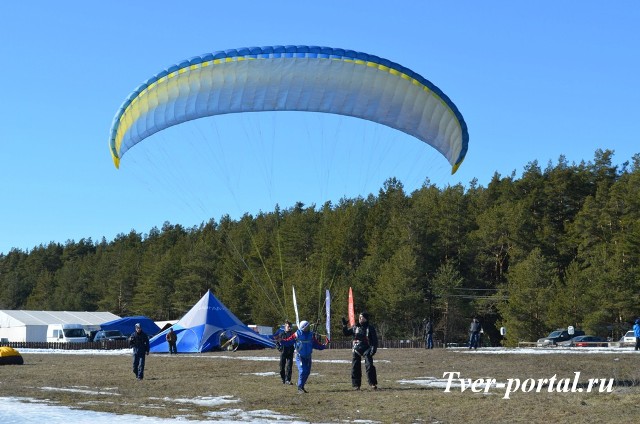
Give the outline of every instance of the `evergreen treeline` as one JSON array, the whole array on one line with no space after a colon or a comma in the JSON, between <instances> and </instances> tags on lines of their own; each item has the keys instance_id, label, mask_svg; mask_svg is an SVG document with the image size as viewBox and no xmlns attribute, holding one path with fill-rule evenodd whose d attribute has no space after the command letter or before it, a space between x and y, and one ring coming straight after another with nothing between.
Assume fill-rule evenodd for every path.
<instances>
[{"instance_id":1,"label":"evergreen treeline","mask_svg":"<svg viewBox=\"0 0 640 424\"><path fill-rule=\"evenodd\" d=\"M465 340L470 319L478 315L493 344L535 340L554 328L574 325L589 333L617 338L640 312L640 154L621 166L612 165L613 151L596 151L593 162L568 165L564 157L542 169L536 161L527 165L520 179L495 175L485 189L472 180L468 188L458 185L440 189L428 182L413 193L406 193L399 181L390 178L376 196L342 200L338 203L312 207L299 203L290 208L233 220L226 216L190 229L168 223L143 235L134 231L119 235L112 241L86 239L41 245L28 252L15 249L0 257L0 309L73 310L106 310L122 316L144 314L157 320L178 319L209 289L244 322L272 326L294 317L290 286L295 285L301 318L313 321L324 315L324 289L331 288L334 331L338 335L339 316L346 315L348 287L353 287L357 310L368 309L383 338L420 338L424 319L431 314L436 322L436 336L446 342ZM508 330L504 341L497 329L503 326Z\"/></svg>"}]
</instances>

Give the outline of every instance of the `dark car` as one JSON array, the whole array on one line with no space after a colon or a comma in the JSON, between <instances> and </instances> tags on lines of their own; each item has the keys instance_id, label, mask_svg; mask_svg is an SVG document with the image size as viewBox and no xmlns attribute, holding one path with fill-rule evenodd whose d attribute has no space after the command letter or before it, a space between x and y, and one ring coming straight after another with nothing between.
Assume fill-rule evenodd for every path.
<instances>
[{"instance_id":1,"label":"dark car","mask_svg":"<svg viewBox=\"0 0 640 424\"><path fill-rule=\"evenodd\" d=\"M537 346L541 347L548 346L555 346L560 342L567 341L574 337L579 336L585 335L584 331L578 330L574 330L574 334L569 334L568 330L564 329L560 329L552 332L546 337L537 340Z\"/></svg>"},{"instance_id":2,"label":"dark car","mask_svg":"<svg viewBox=\"0 0 640 424\"><path fill-rule=\"evenodd\" d=\"M577 336L567 341L561 342L558 343L558 346L569 347L608 347L608 340L602 337L589 335L583 335L581 336Z\"/></svg>"},{"instance_id":3,"label":"dark car","mask_svg":"<svg viewBox=\"0 0 640 424\"><path fill-rule=\"evenodd\" d=\"M102 342L116 340L127 340L127 338L121 331L117 330L101 330L96 333L93 339L94 342Z\"/></svg>"}]
</instances>

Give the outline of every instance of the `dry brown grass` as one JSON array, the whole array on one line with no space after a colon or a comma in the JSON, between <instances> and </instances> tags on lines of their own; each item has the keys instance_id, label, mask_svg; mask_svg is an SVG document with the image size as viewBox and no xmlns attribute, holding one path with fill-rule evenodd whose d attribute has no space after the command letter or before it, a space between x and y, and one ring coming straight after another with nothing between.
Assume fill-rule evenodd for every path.
<instances>
[{"instance_id":1,"label":"dry brown grass","mask_svg":"<svg viewBox=\"0 0 640 424\"><path fill-rule=\"evenodd\" d=\"M386 423L430 423L599 422L636 423L640 414L640 354L547 354L543 355L509 354L496 355L456 350L383 349L376 356L380 387L377 392L366 388L359 392L352 391L350 383L350 352L346 350L330 350L315 352L312 374L307 385L308 394L298 395L295 386L282 386L278 375L257 375L277 371L277 350L255 351L149 356L144 381L138 382L131 372L131 356L43 354L23 354L25 366L1 366L0 396L24 397L42 399L79 408L116 413L127 413L161 417L186 416L195 419L206 419L205 413L230 408L240 408L246 411L266 409L312 422L328 422L368 420ZM591 378L615 378L617 385L612 393L567 393L514 393L510 399L503 399L505 389L492 389L489 394L472 393L455 388L448 394L441 388L429 388L412 384L401 384L399 380L429 377L442 378L444 372L458 371L465 378L493 377L500 383L512 378L573 378L574 372L581 371L580 384ZM219 407L201 406L191 403L180 403L175 400L229 395L240 402ZM257 356L273 359L268 361L242 360L237 358ZM341 364L323 360L343 360Z\"/></svg>"}]
</instances>

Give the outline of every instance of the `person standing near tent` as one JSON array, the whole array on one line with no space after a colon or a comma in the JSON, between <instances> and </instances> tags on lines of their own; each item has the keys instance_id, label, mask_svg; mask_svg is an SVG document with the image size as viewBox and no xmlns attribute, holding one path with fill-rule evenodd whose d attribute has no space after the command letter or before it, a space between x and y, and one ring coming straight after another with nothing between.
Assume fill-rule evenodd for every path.
<instances>
[{"instance_id":1,"label":"person standing near tent","mask_svg":"<svg viewBox=\"0 0 640 424\"><path fill-rule=\"evenodd\" d=\"M312 353L313 349L324 350L330 341L327 339L324 345L319 342L310 330L309 322L304 320L300 322L299 329L289 337L283 339L278 336L278 340L282 346L295 346L296 358L296 363L299 373L297 386L299 394L304 393L308 393L305 387L306 382L310 374L312 362Z\"/></svg>"},{"instance_id":2,"label":"person standing near tent","mask_svg":"<svg viewBox=\"0 0 640 424\"><path fill-rule=\"evenodd\" d=\"M280 374L283 384L292 385L291 379L292 371L293 357L295 349L294 345L288 346L284 346L278 342L277 344L278 349L280 352ZM276 334L280 337L285 339L289 337L293 334L290 321L286 320L284 323L283 329L278 330Z\"/></svg>"},{"instance_id":3,"label":"person standing near tent","mask_svg":"<svg viewBox=\"0 0 640 424\"><path fill-rule=\"evenodd\" d=\"M144 378L145 358L148 355L150 350L149 341L147 334L143 332L139 323L135 323L135 330L129 338L129 344L133 349L133 372L136 376L138 380L142 380Z\"/></svg>"},{"instance_id":4,"label":"person standing near tent","mask_svg":"<svg viewBox=\"0 0 640 424\"><path fill-rule=\"evenodd\" d=\"M373 357L377 351L378 345L378 340L376 330L369 322L369 314L365 312L360 313L358 322L352 327L348 327L346 318L342 317L343 331L344 336L353 336L352 363L351 378L353 390L360 390L362 376L361 361L364 357L365 365L365 369L369 386L374 390L377 390L377 374L376 369L373 363Z\"/></svg>"},{"instance_id":5,"label":"person standing near tent","mask_svg":"<svg viewBox=\"0 0 640 424\"><path fill-rule=\"evenodd\" d=\"M177 354L177 336L172 327L171 327L166 335L166 340L168 344L170 354Z\"/></svg>"}]
</instances>

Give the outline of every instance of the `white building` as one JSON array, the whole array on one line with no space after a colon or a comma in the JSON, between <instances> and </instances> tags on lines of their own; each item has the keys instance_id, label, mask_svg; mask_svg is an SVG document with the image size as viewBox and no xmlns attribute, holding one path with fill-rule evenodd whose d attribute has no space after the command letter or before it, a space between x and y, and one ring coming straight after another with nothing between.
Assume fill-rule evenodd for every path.
<instances>
[{"instance_id":1,"label":"white building","mask_svg":"<svg viewBox=\"0 0 640 424\"><path fill-rule=\"evenodd\" d=\"M47 342L47 329L50 324L81 324L87 332L91 330L100 330L100 324L113 320L120 319L120 317L109 312L86 312L64 311L39 311L17 310L0 310L0 342Z\"/></svg>"}]
</instances>

